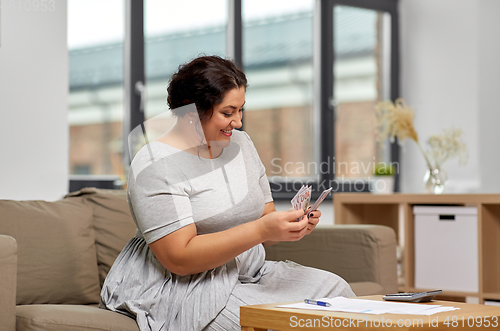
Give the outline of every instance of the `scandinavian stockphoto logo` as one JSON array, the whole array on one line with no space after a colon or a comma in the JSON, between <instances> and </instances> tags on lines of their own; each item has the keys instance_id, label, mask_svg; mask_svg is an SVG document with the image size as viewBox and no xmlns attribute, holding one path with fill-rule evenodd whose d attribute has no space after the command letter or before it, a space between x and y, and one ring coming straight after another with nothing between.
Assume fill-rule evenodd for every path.
<instances>
[{"instance_id":1,"label":"scandinavian stockphoto logo","mask_svg":"<svg viewBox=\"0 0 500 331\"><path fill-rule=\"evenodd\" d=\"M295 191L304 184L309 184L318 183L320 191L332 187L334 191L344 191L348 189L358 192L363 192L366 188L366 183L369 183L371 191L384 192L390 192L393 188L394 175L399 174L399 162L385 162L373 160L369 161L338 161L333 157L328 157L326 161L316 162L312 161L306 162L286 162L279 158L272 158L271 163L269 180L273 184L273 189L281 192L290 190ZM317 181L324 175L330 175L333 174L336 179Z\"/></svg>"},{"instance_id":2,"label":"scandinavian stockphoto logo","mask_svg":"<svg viewBox=\"0 0 500 331\"><path fill-rule=\"evenodd\" d=\"M130 174L137 185L152 185L149 179L153 176L165 176L164 187L153 188L162 190L167 194L171 194L175 206L178 211L186 207L174 197L188 189L193 192L206 193L210 194L214 208L207 209L208 214L216 209L218 213L229 206L233 206L244 200L248 193L246 173L245 161L238 144L225 142L211 141L207 143L203 129L195 104L191 104L175 109L175 117L169 112L162 113L142 123L131 131L128 137L128 151L130 159ZM208 143L212 146L224 147L223 158L219 157L212 159L203 158L200 153L207 150ZM174 128L177 132L176 137L181 139L176 146L170 146L157 140ZM215 187L212 183L219 183ZM234 187L238 182L238 188ZM215 215L203 215L209 217Z\"/></svg>"}]
</instances>

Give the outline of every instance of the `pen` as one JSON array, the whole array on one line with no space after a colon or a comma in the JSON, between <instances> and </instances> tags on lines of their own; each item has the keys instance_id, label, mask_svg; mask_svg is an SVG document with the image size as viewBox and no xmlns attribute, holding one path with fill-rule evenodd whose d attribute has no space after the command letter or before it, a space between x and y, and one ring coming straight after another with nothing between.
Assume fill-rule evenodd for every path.
<instances>
[{"instance_id":1,"label":"pen","mask_svg":"<svg viewBox=\"0 0 500 331\"><path fill-rule=\"evenodd\" d=\"M332 305L330 303L322 301L318 301L309 299L305 299L304 302L308 304L316 305L320 306L329 307Z\"/></svg>"}]
</instances>

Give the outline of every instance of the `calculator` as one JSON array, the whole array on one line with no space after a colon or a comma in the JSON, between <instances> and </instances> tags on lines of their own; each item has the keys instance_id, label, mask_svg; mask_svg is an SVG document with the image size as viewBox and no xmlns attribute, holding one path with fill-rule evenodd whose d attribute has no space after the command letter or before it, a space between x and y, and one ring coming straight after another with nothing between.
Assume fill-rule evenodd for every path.
<instances>
[{"instance_id":1,"label":"calculator","mask_svg":"<svg viewBox=\"0 0 500 331\"><path fill-rule=\"evenodd\" d=\"M426 302L430 301L437 295L442 294L442 290L432 290L434 291L421 292L409 293L405 293L389 294L384 296L383 299L387 301L392 301L415 302Z\"/></svg>"}]
</instances>

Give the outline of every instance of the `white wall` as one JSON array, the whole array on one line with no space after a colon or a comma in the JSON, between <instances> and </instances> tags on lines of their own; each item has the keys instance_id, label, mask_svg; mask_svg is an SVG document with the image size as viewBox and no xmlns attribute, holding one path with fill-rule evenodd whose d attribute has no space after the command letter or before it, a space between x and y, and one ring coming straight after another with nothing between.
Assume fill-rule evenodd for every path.
<instances>
[{"instance_id":1,"label":"white wall","mask_svg":"<svg viewBox=\"0 0 500 331\"><path fill-rule=\"evenodd\" d=\"M500 173L497 169L500 159L500 134L498 130L499 117L497 97L500 85L499 42L500 25L496 17L500 12L500 0L400 0L401 41L401 95L416 112L415 125L423 146L430 135L440 133L445 128L453 127L463 129L469 152L469 160L466 166L460 167L456 159L451 160L444 164L450 179L446 192L500 192ZM403 192L423 192L422 180L425 170L424 159L412 141L406 141L402 156L402 178L401 187Z\"/></svg>"},{"instance_id":2,"label":"white wall","mask_svg":"<svg viewBox=\"0 0 500 331\"><path fill-rule=\"evenodd\" d=\"M66 1L56 1L54 10L38 11L14 8L6 0L2 0L1 16L0 81L0 199L36 199L55 200L61 198L68 190L68 164L69 160L68 145L69 138L67 120L68 68L67 33L67 14Z\"/></svg>"},{"instance_id":3,"label":"white wall","mask_svg":"<svg viewBox=\"0 0 500 331\"><path fill-rule=\"evenodd\" d=\"M481 0L482 5L479 9L479 26L478 45L480 52L478 56L479 68L479 137L480 173L483 192L494 193L500 192L500 22L499 18L500 12L500 1L496 0Z\"/></svg>"}]
</instances>

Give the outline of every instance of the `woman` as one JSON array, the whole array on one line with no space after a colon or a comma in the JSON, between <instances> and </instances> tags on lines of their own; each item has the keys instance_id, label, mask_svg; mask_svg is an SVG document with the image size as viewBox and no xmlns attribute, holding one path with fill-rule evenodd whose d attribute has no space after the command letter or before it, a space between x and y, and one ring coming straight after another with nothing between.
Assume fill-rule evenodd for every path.
<instances>
[{"instance_id":1,"label":"woman","mask_svg":"<svg viewBox=\"0 0 500 331\"><path fill-rule=\"evenodd\" d=\"M116 260L107 277L101 295L101 307L120 312L135 318L141 330L239 330L239 309L241 305L292 301L330 296L355 296L348 284L338 276L328 272L302 266L292 262L266 262L263 245L298 240L312 231L318 223L321 212L317 211L297 222L303 211L276 212L264 168L248 135L235 129L241 127L242 109L245 102L246 76L231 62L215 56L198 58L180 67L177 73L172 76L168 89L168 104L178 121L171 130L139 151L131 165L128 184L128 201L132 216L138 227L136 235L127 245Z\"/></svg>"}]
</instances>

